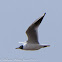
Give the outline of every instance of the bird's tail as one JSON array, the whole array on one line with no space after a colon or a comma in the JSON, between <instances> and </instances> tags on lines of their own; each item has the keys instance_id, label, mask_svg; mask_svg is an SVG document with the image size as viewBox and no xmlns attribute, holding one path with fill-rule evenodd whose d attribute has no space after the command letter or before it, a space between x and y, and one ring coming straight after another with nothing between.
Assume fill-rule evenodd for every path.
<instances>
[{"instance_id":1,"label":"bird's tail","mask_svg":"<svg viewBox=\"0 0 62 62\"><path fill-rule=\"evenodd\" d=\"M43 48L48 47L50 47L50 45L42 45Z\"/></svg>"}]
</instances>

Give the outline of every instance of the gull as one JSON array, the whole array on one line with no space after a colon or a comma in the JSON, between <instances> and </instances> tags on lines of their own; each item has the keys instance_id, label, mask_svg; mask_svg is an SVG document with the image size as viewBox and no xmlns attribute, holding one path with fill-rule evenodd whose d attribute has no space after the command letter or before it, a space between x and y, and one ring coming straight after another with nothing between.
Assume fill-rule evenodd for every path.
<instances>
[{"instance_id":1,"label":"gull","mask_svg":"<svg viewBox=\"0 0 62 62\"><path fill-rule=\"evenodd\" d=\"M39 44L38 39L38 28L44 17L46 13L44 13L43 16L42 16L36 20L30 25L26 31L26 32L28 39L26 42L20 42L23 44L19 47L15 49L29 50L39 50L41 48L49 47L51 45L45 45Z\"/></svg>"}]
</instances>

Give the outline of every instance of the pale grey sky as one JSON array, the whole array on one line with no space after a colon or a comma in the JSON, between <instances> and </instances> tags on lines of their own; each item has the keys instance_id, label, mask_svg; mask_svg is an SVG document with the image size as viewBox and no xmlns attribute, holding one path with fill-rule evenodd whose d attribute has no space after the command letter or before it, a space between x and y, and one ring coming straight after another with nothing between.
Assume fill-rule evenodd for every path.
<instances>
[{"instance_id":1,"label":"pale grey sky","mask_svg":"<svg viewBox=\"0 0 62 62\"><path fill-rule=\"evenodd\" d=\"M19 61L25 62L29 61L27 62L33 62L31 61L36 62L61 62L62 60L62 0L0 0L0 62L10 61L12 62L16 62L14 61L18 62ZM48 48L43 48L37 51L30 51L16 50L15 48L21 45L17 42L21 42L20 41L22 42L27 40L27 37L25 33L26 29L28 28L31 23L32 23L38 18L44 14L42 13L45 13L46 11L46 15L43 20L40 26L39 27L38 33L39 35L39 40L40 44L47 44L52 45Z\"/></svg>"}]
</instances>

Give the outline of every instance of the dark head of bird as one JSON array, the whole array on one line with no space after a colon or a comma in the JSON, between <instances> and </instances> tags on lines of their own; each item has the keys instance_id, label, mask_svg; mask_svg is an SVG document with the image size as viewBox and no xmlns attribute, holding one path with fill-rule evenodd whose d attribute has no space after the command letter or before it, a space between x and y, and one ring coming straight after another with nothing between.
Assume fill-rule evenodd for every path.
<instances>
[{"instance_id":1,"label":"dark head of bird","mask_svg":"<svg viewBox=\"0 0 62 62\"><path fill-rule=\"evenodd\" d=\"M23 45L19 46L21 47L15 48L18 49L23 49Z\"/></svg>"}]
</instances>

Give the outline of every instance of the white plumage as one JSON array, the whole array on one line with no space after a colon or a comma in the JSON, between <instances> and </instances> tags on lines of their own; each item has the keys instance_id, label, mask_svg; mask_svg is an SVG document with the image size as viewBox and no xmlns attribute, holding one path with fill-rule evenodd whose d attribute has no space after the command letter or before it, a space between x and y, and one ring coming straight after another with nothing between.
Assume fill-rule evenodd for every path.
<instances>
[{"instance_id":1,"label":"white plumage","mask_svg":"<svg viewBox=\"0 0 62 62\"><path fill-rule=\"evenodd\" d=\"M27 37L28 35L28 40L26 42L22 42L22 45L19 47L15 49L29 50L37 50L41 48L48 47L51 45L40 45L38 41L38 28L44 17L46 13L44 13L44 15L36 20L34 20L36 21L32 23L26 31Z\"/></svg>"}]
</instances>

